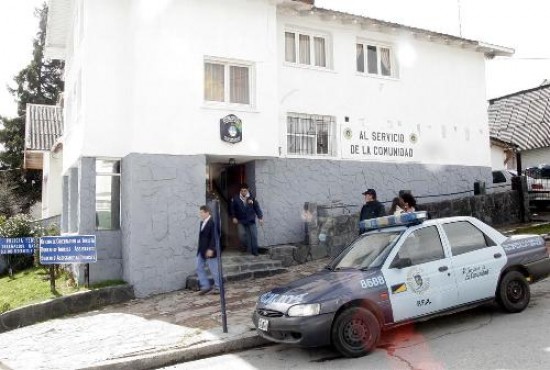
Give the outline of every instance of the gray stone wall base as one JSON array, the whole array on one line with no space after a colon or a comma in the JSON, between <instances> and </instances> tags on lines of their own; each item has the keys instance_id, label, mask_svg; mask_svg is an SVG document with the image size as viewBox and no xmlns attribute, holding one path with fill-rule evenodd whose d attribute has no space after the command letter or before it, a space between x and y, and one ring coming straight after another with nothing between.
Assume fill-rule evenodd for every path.
<instances>
[{"instance_id":1,"label":"gray stone wall base","mask_svg":"<svg viewBox=\"0 0 550 370\"><path fill-rule=\"evenodd\" d=\"M206 187L205 182L206 159L204 155L190 156L180 156L137 154L131 154L122 159L122 190L122 243L123 279L133 285L136 296L141 297L185 288L186 278L194 272L199 227L198 210L205 202Z\"/></svg>"},{"instance_id":2,"label":"gray stone wall base","mask_svg":"<svg viewBox=\"0 0 550 370\"><path fill-rule=\"evenodd\" d=\"M4 332L43 321L63 316L69 314L73 314L91 311L106 305L122 303L134 299L134 295L132 287L128 285L121 285L83 292L73 294L48 301L19 308L0 314L0 332Z\"/></svg>"},{"instance_id":3,"label":"gray stone wall base","mask_svg":"<svg viewBox=\"0 0 550 370\"><path fill-rule=\"evenodd\" d=\"M254 170L247 168L255 182L255 192L264 212L266 224L258 233L258 241L260 246L300 243L304 241L304 226L303 215L305 202L321 204L339 203L345 206L342 211L351 214L358 213L363 203L362 193L367 188L373 188L377 190L379 200L389 207L393 198L402 190L410 190L416 196L448 194L444 197L423 200L425 202L450 198L459 198L473 191L475 181L483 181L488 185L492 183L491 167L457 166L431 166L414 163L397 163L342 161L331 160L280 158L254 161Z\"/></svg>"}]
</instances>

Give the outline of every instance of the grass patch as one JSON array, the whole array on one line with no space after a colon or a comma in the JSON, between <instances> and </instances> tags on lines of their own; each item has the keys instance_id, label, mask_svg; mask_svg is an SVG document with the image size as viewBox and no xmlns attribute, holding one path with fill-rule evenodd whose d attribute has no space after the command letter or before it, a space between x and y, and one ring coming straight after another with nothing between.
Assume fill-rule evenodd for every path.
<instances>
[{"instance_id":1,"label":"grass patch","mask_svg":"<svg viewBox=\"0 0 550 370\"><path fill-rule=\"evenodd\" d=\"M550 224L542 224L544 225L539 225L531 226L523 228L519 228L514 231L514 234L535 234L542 235L550 233Z\"/></svg>"},{"instance_id":2,"label":"grass patch","mask_svg":"<svg viewBox=\"0 0 550 370\"><path fill-rule=\"evenodd\" d=\"M0 313L23 306L44 301L61 296L68 295L80 291L88 291L84 286L75 287L68 283L68 277L66 273L61 273L55 282L56 292L51 292L50 287L49 272L41 267L35 267L14 274L13 279L8 276L0 277ZM97 289L109 286L125 284L123 280L108 280L91 285L91 289Z\"/></svg>"}]
</instances>

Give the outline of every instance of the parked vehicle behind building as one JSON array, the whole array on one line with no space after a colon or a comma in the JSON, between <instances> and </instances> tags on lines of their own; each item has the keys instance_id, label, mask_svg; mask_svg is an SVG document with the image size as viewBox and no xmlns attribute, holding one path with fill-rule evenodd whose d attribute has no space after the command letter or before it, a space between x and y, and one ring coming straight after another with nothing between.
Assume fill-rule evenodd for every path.
<instances>
[{"instance_id":1,"label":"parked vehicle behind building","mask_svg":"<svg viewBox=\"0 0 550 370\"><path fill-rule=\"evenodd\" d=\"M541 210L547 207L550 203L550 165L542 164L535 167L530 167L525 170L525 174L527 178L527 185L528 189L530 206Z\"/></svg>"}]
</instances>

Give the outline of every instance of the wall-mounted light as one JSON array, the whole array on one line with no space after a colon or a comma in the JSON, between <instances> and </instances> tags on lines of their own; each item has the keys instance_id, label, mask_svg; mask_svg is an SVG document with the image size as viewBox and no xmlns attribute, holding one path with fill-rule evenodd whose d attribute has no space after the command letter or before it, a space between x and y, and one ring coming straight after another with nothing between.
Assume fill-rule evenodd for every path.
<instances>
[{"instance_id":1,"label":"wall-mounted light","mask_svg":"<svg viewBox=\"0 0 550 370\"><path fill-rule=\"evenodd\" d=\"M236 163L235 158L230 158L229 160L229 164L230 166L234 166Z\"/></svg>"}]
</instances>

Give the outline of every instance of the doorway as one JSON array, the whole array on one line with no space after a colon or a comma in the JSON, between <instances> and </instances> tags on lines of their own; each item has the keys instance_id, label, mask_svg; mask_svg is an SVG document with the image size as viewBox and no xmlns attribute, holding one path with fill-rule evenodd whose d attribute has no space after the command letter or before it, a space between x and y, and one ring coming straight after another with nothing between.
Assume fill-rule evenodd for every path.
<instances>
[{"instance_id":1,"label":"doorway","mask_svg":"<svg viewBox=\"0 0 550 370\"><path fill-rule=\"evenodd\" d=\"M240 189L240 184L246 181L246 166L243 164L237 164L231 165L219 163L208 163L207 199L214 197L218 199L220 203L221 235L221 248L226 251L231 250L236 251L240 250L240 242L238 236L238 229L229 216L229 209L231 200L233 196L237 195Z\"/></svg>"}]
</instances>

